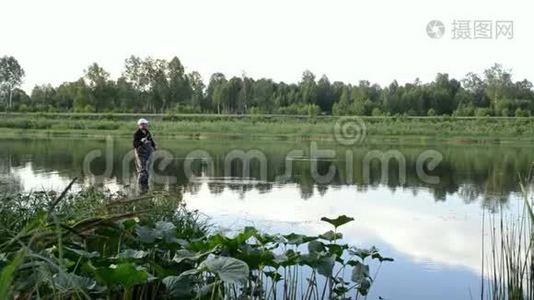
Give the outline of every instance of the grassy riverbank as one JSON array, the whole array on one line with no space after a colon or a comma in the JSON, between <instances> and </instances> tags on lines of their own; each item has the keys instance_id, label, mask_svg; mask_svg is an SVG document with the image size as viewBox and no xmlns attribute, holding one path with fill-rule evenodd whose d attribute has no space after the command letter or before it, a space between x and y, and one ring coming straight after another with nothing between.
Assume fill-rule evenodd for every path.
<instances>
[{"instance_id":1,"label":"grassy riverbank","mask_svg":"<svg viewBox=\"0 0 534 300\"><path fill-rule=\"evenodd\" d=\"M2 114L0 120L0 128L12 135L50 135L97 136L113 135L118 136L129 136L134 128L136 119L142 115L151 119L153 132L158 136L197 138L216 136L242 137L334 139L335 125L341 118L329 116L308 117L298 116L256 115L149 115L123 114ZM480 118L423 117L361 117L364 125L359 122L352 122L359 129L363 126L367 137L408 137L494 139L520 139L527 140L534 139L534 118L498 118L494 117Z\"/></svg>"}]
</instances>

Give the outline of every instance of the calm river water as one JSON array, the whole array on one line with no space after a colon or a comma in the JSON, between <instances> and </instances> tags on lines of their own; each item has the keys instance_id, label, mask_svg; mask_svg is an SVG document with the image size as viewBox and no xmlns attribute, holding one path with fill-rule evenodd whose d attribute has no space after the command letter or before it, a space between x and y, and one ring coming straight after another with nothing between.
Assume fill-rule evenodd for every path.
<instances>
[{"instance_id":1,"label":"calm river water","mask_svg":"<svg viewBox=\"0 0 534 300\"><path fill-rule=\"evenodd\" d=\"M319 234L330 228L318 220L323 216L334 217L345 213L357 220L341 228L345 240L355 245L379 247L383 255L396 258L394 262L382 265L369 299L461 299L480 298L483 235L482 228L483 213L489 215L501 212L514 215L522 208L519 193L518 174L527 175L534 156L534 145L468 143L459 141L452 143L404 143L398 140L347 147L322 142L286 140L182 140L160 139L159 143L162 155L155 162L156 167L150 189L180 194L189 208L201 210L219 229L229 231L247 225L253 225L267 232ZM133 166L129 159L130 140L55 138L21 138L0 140L0 191L25 192L64 188L73 177L80 177L78 185L92 186L137 193ZM422 167L423 173L439 181L435 182L418 174L418 161L424 153L440 160L435 168ZM386 169L378 159L370 159L369 153L392 156ZM314 156L314 150L330 150L329 155ZM255 157L248 162L243 158L247 155Z\"/></svg>"}]
</instances>

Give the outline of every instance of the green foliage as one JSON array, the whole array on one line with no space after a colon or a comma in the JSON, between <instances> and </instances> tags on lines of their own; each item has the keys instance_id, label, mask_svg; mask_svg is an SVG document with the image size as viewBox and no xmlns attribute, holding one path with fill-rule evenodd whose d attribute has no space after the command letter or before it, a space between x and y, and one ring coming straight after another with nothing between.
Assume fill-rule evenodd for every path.
<instances>
[{"instance_id":1,"label":"green foliage","mask_svg":"<svg viewBox=\"0 0 534 300\"><path fill-rule=\"evenodd\" d=\"M519 216L513 216L507 213L502 213L497 217L492 214L483 215L484 223L488 228L483 233L483 242L488 237L490 247L483 249L485 256L490 258L483 262L484 277L489 278L488 284L482 286L482 292L490 299L534 299L533 272L531 267L533 263L534 237L533 227L534 223L534 213L532 209L532 199L529 186L532 179L532 164L526 181L520 178L521 197L524 205Z\"/></svg>"},{"instance_id":2,"label":"green foliage","mask_svg":"<svg viewBox=\"0 0 534 300\"><path fill-rule=\"evenodd\" d=\"M263 78L255 79L245 76L228 78L222 73L213 73L206 87L198 71L185 73L185 68L176 56L169 61L150 57L143 58L132 56L126 59L122 76L115 80L111 79L109 73L96 63L89 65L82 78L54 87L48 84L34 87L30 96L17 88L25 73L13 57L3 57L0 61L0 97L12 99L4 110L24 112L33 111L48 112L55 111L89 113L93 112L170 113L194 114L199 113L238 114L283 114L317 116L322 114L374 116L387 115L428 116L443 115L470 116L512 116L517 109L531 113L534 109L534 93L531 82L525 80L514 82L510 71L497 64L486 70L482 76L470 73L462 80L451 79L448 74L438 73L434 81L425 84L418 80L401 86L394 80L387 88L363 80L356 84L337 82L331 83L324 74L319 80L311 71L305 71L300 82L288 84Z\"/></svg>"},{"instance_id":3,"label":"green foliage","mask_svg":"<svg viewBox=\"0 0 534 300\"><path fill-rule=\"evenodd\" d=\"M488 108L477 108L475 111L475 116L478 117L484 117L491 116L492 114L491 110Z\"/></svg>"},{"instance_id":4,"label":"green foliage","mask_svg":"<svg viewBox=\"0 0 534 300\"><path fill-rule=\"evenodd\" d=\"M383 114L383 113L380 108L376 107L374 108L373 109L371 115L374 116L382 116Z\"/></svg>"},{"instance_id":5,"label":"green foliage","mask_svg":"<svg viewBox=\"0 0 534 300\"><path fill-rule=\"evenodd\" d=\"M147 282L149 275L146 271L142 270L133 263L122 263L118 265L111 265L107 267L103 267L99 268L94 272L99 281L106 285L111 286L117 285L122 286L127 289L139 284Z\"/></svg>"},{"instance_id":6,"label":"green foliage","mask_svg":"<svg viewBox=\"0 0 534 300\"><path fill-rule=\"evenodd\" d=\"M25 75L25 73L23 69L15 58L11 56L4 56L0 58L0 100L8 104L6 108L13 109L13 103L23 102L18 100L28 100L26 98L20 99L21 90L17 90L18 85L19 87Z\"/></svg>"},{"instance_id":7,"label":"green foliage","mask_svg":"<svg viewBox=\"0 0 534 300\"><path fill-rule=\"evenodd\" d=\"M524 110L520 108L517 108L515 111L514 115L517 117L529 117L531 116L531 112L527 110Z\"/></svg>"},{"instance_id":8,"label":"green foliage","mask_svg":"<svg viewBox=\"0 0 534 300\"><path fill-rule=\"evenodd\" d=\"M312 104L292 104L292 105L285 107L280 107L277 111L277 113L281 114L292 115L306 115L311 117L318 116L320 112L320 110L319 106Z\"/></svg>"},{"instance_id":9,"label":"green foliage","mask_svg":"<svg viewBox=\"0 0 534 300\"><path fill-rule=\"evenodd\" d=\"M164 194L156 194L128 200L122 194L106 194L92 189L58 196L52 193L5 196L1 201L0 212L2 223L0 241L0 252L10 262L0 265L0 295L4 298L15 293L30 298L51 295L56 299L87 298L160 299L177 299L204 298L217 299L254 297L269 299L279 296L286 299L321 293L322 298L344 299L351 295L366 295L371 287L374 279L369 274L368 258L380 263L392 259L382 257L375 248L364 250L341 243L341 234L331 230L319 236L264 234L252 227L247 227L229 236L209 232L199 220L181 212L185 211L179 200ZM323 218L335 228L354 220L345 215L333 219ZM308 269L306 278L297 277L302 268ZM344 278L344 273L352 273L351 278ZM306 290L297 292L302 287Z\"/></svg>"},{"instance_id":10,"label":"green foliage","mask_svg":"<svg viewBox=\"0 0 534 300\"><path fill-rule=\"evenodd\" d=\"M246 282L249 276L249 268L247 264L243 261L236 259L232 257L216 256L210 256L202 262L199 267L200 271L203 269L214 274L222 281L226 283L241 283Z\"/></svg>"},{"instance_id":11,"label":"green foliage","mask_svg":"<svg viewBox=\"0 0 534 300\"><path fill-rule=\"evenodd\" d=\"M0 298L5 299L9 298L11 293L10 292L16 269L22 264L25 254L24 250L21 249L18 253L15 254L13 260L6 265L2 267L0 274Z\"/></svg>"},{"instance_id":12,"label":"green foliage","mask_svg":"<svg viewBox=\"0 0 534 300\"><path fill-rule=\"evenodd\" d=\"M203 137L220 138L224 136L248 138L267 138L314 137L326 140L333 140L332 131L338 119L334 117L321 115L312 117L304 116L260 115L214 115L192 114L145 115L151 119L154 134L158 137L195 138ZM379 140L389 136L401 136L415 138L425 136L435 137L438 132L441 139L449 139L455 137L467 137L476 139L517 137L530 139L534 134L534 119L530 118L501 117L496 119L487 117L491 112L486 109L479 109L476 117L445 116L425 117L392 116L370 117L361 117L366 124L367 138ZM0 113L0 128L19 129L22 130L6 130L7 134L15 136L23 134L27 136L40 135L85 136L104 137L110 134L123 137L130 137L135 126L135 121L139 118L139 114L74 114L60 113L4 114ZM521 110L521 116L529 116L525 111Z\"/></svg>"},{"instance_id":13,"label":"green foliage","mask_svg":"<svg viewBox=\"0 0 534 300\"><path fill-rule=\"evenodd\" d=\"M453 114L453 116L462 117L467 117L474 116L475 112L475 108L471 105L462 105L458 107Z\"/></svg>"},{"instance_id":14,"label":"green foliage","mask_svg":"<svg viewBox=\"0 0 534 300\"><path fill-rule=\"evenodd\" d=\"M332 219L325 217L321 218L321 220L328 223L332 225L337 229L337 227L341 226L354 220L354 218L346 216L347 215L342 215L334 219Z\"/></svg>"}]
</instances>

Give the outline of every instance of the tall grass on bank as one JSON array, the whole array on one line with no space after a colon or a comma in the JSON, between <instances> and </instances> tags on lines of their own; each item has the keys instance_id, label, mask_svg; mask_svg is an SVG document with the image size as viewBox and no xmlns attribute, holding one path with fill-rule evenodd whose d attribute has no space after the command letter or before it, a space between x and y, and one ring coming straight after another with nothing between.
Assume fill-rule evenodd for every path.
<instances>
[{"instance_id":1,"label":"tall grass on bank","mask_svg":"<svg viewBox=\"0 0 534 300\"><path fill-rule=\"evenodd\" d=\"M300 116L259 115L152 115L150 119L155 133L159 136L199 136L220 135L243 136L272 136L307 137L332 137L335 125L341 118L330 116L304 117ZM367 136L418 136L437 137L506 138L520 138L531 139L534 134L534 118L498 118L422 117L412 117L399 116L395 117L360 117L365 124ZM107 133L130 135L135 126L136 119L144 114L73 114L0 114L0 128L16 129L22 131L34 131L57 133L90 134Z\"/></svg>"},{"instance_id":2,"label":"tall grass on bank","mask_svg":"<svg viewBox=\"0 0 534 300\"><path fill-rule=\"evenodd\" d=\"M489 239L489 249L483 249L483 267L482 290L481 299L492 299L497 300L511 299L515 300L526 299L534 299L534 251L534 214L532 208L532 200L529 196L528 189L525 184L521 183L523 203L521 210L517 215L505 212L501 209L498 213L484 216L483 231L487 232Z\"/></svg>"},{"instance_id":3,"label":"tall grass on bank","mask_svg":"<svg viewBox=\"0 0 534 300\"><path fill-rule=\"evenodd\" d=\"M106 194L90 188L77 193L43 193L4 195L0 201L0 299L241 299L355 299L367 295L376 277L376 272L371 272L369 262L374 261L377 266L393 259L382 256L375 247L365 249L353 247L343 243L339 227L354 220L349 217L323 218L333 229L317 236L310 236L293 233L285 235L262 233L251 227L247 227L230 236L214 232L200 219L197 212L187 210L179 199L163 194L155 194L129 200L120 194Z\"/></svg>"}]
</instances>

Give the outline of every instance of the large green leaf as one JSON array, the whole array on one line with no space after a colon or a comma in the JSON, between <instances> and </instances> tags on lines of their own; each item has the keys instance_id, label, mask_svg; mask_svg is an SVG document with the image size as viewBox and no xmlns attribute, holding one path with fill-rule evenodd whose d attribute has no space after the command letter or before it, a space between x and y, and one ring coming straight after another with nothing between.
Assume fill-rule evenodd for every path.
<instances>
[{"instance_id":1,"label":"large green leaf","mask_svg":"<svg viewBox=\"0 0 534 300\"><path fill-rule=\"evenodd\" d=\"M291 233L287 235L282 236L286 239L287 243L287 244L294 245L299 245L316 239L316 237L313 237L300 234Z\"/></svg>"},{"instance_id":2,"label":"large green leaf","mask_svg":"<svg viewBox=\"0 0 534 300\"><path fill-rule=\"evenodd\" d=\"M176 226L172 223L169 222L157 221L154 230L146 226L136 226L136 230L135 230L139 240L144 243L153 243L162 239L168 243L179 243L179 241L176 237Z\"/></svg>"},{"instance_id":3,"label":"large green leaf","mask_svg":"<svg viewBox=\"0 0 534 300\"><path fill-rule=\"evenodd\" d=\"M240 260L231 257L211 256L204 260L199 268L204 268L209 271L215 274L223 281L227 283L234 283L246 281L248 277L249 273L249 269L248 265L244 262Z\"/></svg>"},{"instance_id":4,"label":"large green leaf","mask_svg":"<svg viewBox=\"0 0 534 300\"><path fill-rule=\"evenodd\" d=\"M241 246L238 253L234 257L243 261L252 269L258 269L262 267L260 266L273 265L274 263L274 256L272 252L263 248L259 247L254 247L250 245L246 244Z\"/></svg>"},{"instance_id":5,"label":"large green leaf","mask_svg":"<svg viewBox=\"0 0 534 300\"><path fill-rule=\"evenodd\" d=\"M319 256L315 253L310 253L308 254L303 254L299 256L299 264L302 265L306 265L313 269L315 269L317 268Z\"/></svg>"},{"instance_id":6,"label":"large green leaf","mask_svg":"<svg viewBox=\"0 0 534 300\"><path fill-rule=\"evenodd\" d=\"M132 287L137 284L143 283L147 281L150 275L147 272L136 267L136 265L132 263L123 263L118 265L113 265L109 267L96 269L96 272L99 279L104 283L108 285L121 285L126 288Z\"/></svg>"},{"instance_id":7,"label":"large green leaf","mask_svg":"<svg viewBox=\"0 0 534 300\"><path fill-rule=\"evenodd\" d=\"M321 218L322 221L326 222L331 224L336 228L350 222L354 220L354 218L346 216L347 215L341 215L334 219L332 219L325 217Z\"/></svg>"},{"instance_id":8,"label":"large green leaf","mask_svg":"<svg viewBox=\"0 0 534 300\"><path fill-rule=\"evenodd\" d=\"M254 236L259 235L259 234L256 228L248 226L244 228L243 231L238 234L235 238L235 240L238 242L236 243L242 244L246 242L249 239Z\"/></svg>"},{"instance_id":9,"label":"large green leaf","mask_svg":"<svg viewBox=\"0 0 534 300\"><path fill-rule=\"evenodd\" d=\"M118 254L117 258L122 259L141 259L147 256L148 254L148 252L142 250L126 249L125 249Z\"/></svg>"},{"instance_id":10,"label":"large green leaf","mask_svg":"<svg viewBox=\"0 0 534 300\"><path fill-rule=\"evenodd\" d=\"M53 283L55 288L62 290L65 292L71 290L88 292L97 290L98 288L96 281L92 279L87 277L79 276L73 273L60 272L60 273L54 275L52 278Z\"/></svg>"},{"instance_id":11,"label":"large green leaf","mask_svg":"<svg viewBox=\"0 0 534 300\"><path fill-rule=\"evenodd\" d=\"M85 258L95 258L100 256L100 254L99 253L95 251L91 252L86 251L82 249L77 249L69 247L64 247L64 248L67 252L71 252L78 256Z\"/></svg>"},{"instance_id":12,"label":"large green leaf","mask_svg":"<svg viewBox=\"0 0 534 300\"><path fill-rule=\"evenodd\" d=\"M336 244L326 244L328 245L324 245L328 248L329 252L336 255L338 260L343 256L343 254L344 250L348 248L348 245L344 244L340 245Z\"/></svg>"},{"instance_id":13,"label":"large green leaf","mask_svg":"<svg viewBox=\"0 0 534 300\"><path fill-rule=\"evenodd\" d=\"M299 264L308 266L313 269L316 269L319 274L329 277L332 276L332 273L335 262L336 256L334 255L321 255L320 253L312 252L309 254L305 254L300 256Z\"/></svg>"},{"instance_id":14,"label":"large green leaf","mask_svg":"<svg viewBox=\"0 0 534 300\"><path fill-rule=\"evenodd\" d=\"M288 266L297 264L299 259L300 259L300 254L296 252L292 249L287 249L283 254L277 255L274 256L273 261L274 263L279 265L283 267L287 267Z\"/></svg>"},{"instance_id":15,"label":"large green leaf","mask_svg":"<svg viewBox=\"0 0 534 300\"><path fill-rule=\"evenodd\" d=\"M352 255L358 256L359 257L363 260L369 256L373 255L377 253L378 253L378 249L377 249L374 247L372 247L368 249L362 248L353 247L349 249L349 253Z\"/></svg>"},{"instance_id":16,"label":"large green leaf","mask_svg":"<svg viewBox=\"0 0 534 300\"><path fill-rule=\"evenodd\" d=\"M155 242L157 238L158 239L161 238L161 233L154 230L146 226L137 226L135 230L138 238L142 243L146 243L150 244Z\"/></svg>"},{"instance_id":17,"label":"large green leaf","mask_svg":"<svg viewBox=\"0 0 534 300\"><path fill-rule=\"evenodd\" d=\"M386 262L390 262L394 261L394 259L390 257L385 257L380 254L381 253L375 252L377 253L373 253L372 256L373 259L377 259L381 262L388 261Z\"/></svg>"},{"instance_id":18,"label":"large green leaf","mask_svg":"<svg viewBox=\"0 0 534 300\"><path fill-rule=\"evenodd\" d=\"M354 266L352 272L351 280L356 283L358 285L357 289L359 293L365 296L368 292L371 286L371 278L369 274L369 266L358 261L354 261Z\"/></svg>"},{"instance_id":19,"label":"large green leaf","mask_svg":"<svg viewBox=\"0 0 534 300\"><path fill-rule=\"evenodd\" d=\"M363 283L367 281L370 279L369 270L369 266L358 261L355 261L354 266L352 272L351 280L356 283L360 285L365 284Z\"/></svg>"},{"instance_id":20,"label":"large green leaf","mask_svg":"<svg viewBox=\"0 0 534 300\"><path fill-rule=\"evenodd\" d=\"M173 259L176 263L180 263L187 260L188 261L196 261L209 254L209 252L197 253L193 252L183 249L176 251L174 256Z\"/></svg>"},{"instance_id":21,"label":"large green leaf","mask_svg":"<svg viewBox=\"0 0 534 300\"><path fill-rule=\"evenodd\" d=\"M319 235L319 238L329 241L332 241L342 239L343 236L342 233L335 233L335 232L331 230Z\"/></svg>"},{"instance_id":22,"label":"large green leaf","mask_svg":"<svg viewBox=\"0 0 534 300\"><path fill-rule=\"evenodd\" d=\"M322 275L328 277L332 276L334 266L336 257L335 255L329 255L327 256L322 256L318 259L317 266L317 272Z\"/></svg>"},{"instance_id":23,"label":"large green leaf","mask_svg":"<svg viewBox=\"0 0 534 300\"><path fill-rule=\"evenodd\" d=\"M364 296L366 296L368 293L371 286L371 280L369 279L365 279L361 281L357 288L358 292Z\"/></svg>"},{"instance_id":24,"label":"large green leaf","mask_svg":"<svg viewBox=\"0 0 534 300\"><path fill-rule=\"evenodd\" d=\"M192 299L194 295L194 291L195 283L191 276L169 276L164 278L163 278L162 282L165 286L168 295L175 299Z\"/></svg>"},{"instance_id":25,"label":"large green leaf","mask_svg":"<svg viewBox=\"0 0 534 300\"><path fill-rule=\"evenodd\" d=\"M309 253L320 253L325 251L325 246L322 242L318 241L310 241L308 244L308 249Z\"/></svg>"},{"instance_id":26,"label":"large green leaf","mask_svg":"<svg viewBox=\"0 0 534 300\"><path fill-rule=\"evenodd\" d=\"M280 273L273 271L267 271L263 273L273 281L273 282L277 282L282 280L282 275Z\"/></svg>"},{"instance_id":27,"label":"large green leaf","mask_svg":"<svg viewBox=\"0 0 534 300\"><path fill-rule=\"evenodd\" d=\"M26 255L24 250L20 250L11 262L1 270L0 275L0 299L9 299L11 284L15 275L16 269L23 263L25 255Z\"/></svg>"},{"instance_id":28,"label":"large green leaf","mask_svg":"<svg viewBox=\"0 0 534 300\"><path fill-rule=\"evenodd\" d=\"M155 223L155 230L158 231L160 236L168 243L172 243L176 241L176 227L173 223L169 222L159 221Z\"/></svg>"}]
</instances>

